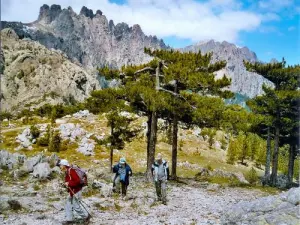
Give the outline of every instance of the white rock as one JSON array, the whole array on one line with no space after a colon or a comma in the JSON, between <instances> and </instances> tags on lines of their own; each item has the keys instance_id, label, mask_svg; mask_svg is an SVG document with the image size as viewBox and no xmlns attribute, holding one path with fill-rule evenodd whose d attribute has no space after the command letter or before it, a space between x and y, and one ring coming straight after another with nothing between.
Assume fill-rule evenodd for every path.
<instances>
[{"instance_id":1,"label":"white rock","mask_svg":"<svg viewBox=\"0 0 300 225\"><path fill-rule=\"evenodd\" d=\"M28 172L32 172L34 167L35 166L40 162L42 157L41 155L39 155L26 159L22 167L22 169Z\"/></svg>"},{"instance_id":2,"label":"white rock","mask_svg":"<svg viewBox=\"0 0 300 225\"><path fill-rule=\"evenodd\" d=\"M55 122L57 124L63 124L67 122L66 120L58 119L56 119Z\"/></svg>"},{"instance_id":3,"label":"white rock","mask_svg":"<svg viewBox=\"0 0 300 225\"><path fill-rule=\"evenodd\" d=\"M78 118L85 118L90 115L89 111L87 110L82 110L78 112L73 114L73 117Z\"/></svg>"},{"instance_id":4,"label":"white rock","mask_svg":"<svg viewBox=\"0 0 300 225\"><path fill-rule=\"evenodd\" d=\"M193 131L193 134L197 136L199 136L200 135L202 130L200 129L202 128L197 127L199 128L195 128Z\"/></svg>"},{"instance_id":5,"label":"white rock","mask_svg":"<svg viewBox=\"0 0 300 225\"><path fill-rule=\"evenodd\" d=\"M35 166L34 165L33 176L40 179L45 179L50 175L51 171L49 164L50 163L45 162L44 163L40 163Z\"/></svg>"},{"instance_id":6,"label":"white rock","mask_svg":"<svg viewBox=\"0 0 300 225\"><path fill-rule=\"evenodd\" d=\"M87 155L89 156L94 154L95 143L94 140L91 140L84 137L81 141L81 142L78 149L77 150L77 151L83 153L81 154Z\"/></svg>"},{"instance_id":7,"label":"white rock","mask_svg":"<svg viewBox=\"0 0 300 225\"><path fill-rule=\"evenodd\" d=\"M300 203L300 189L299 187L297 188L293 188L288 191L287 196L287 201L295 205L299 205Z\"/></svg>"},{"instance_id":8,"label":"white rock","mask_svg":"<svg viewBox=\"0 0 300 225\"><path fill-rule=\"evenodd\" d=\"M216 149L221 149L221 143L219 141L215 141L214 146Z\"/></svg>"}]
</instances>

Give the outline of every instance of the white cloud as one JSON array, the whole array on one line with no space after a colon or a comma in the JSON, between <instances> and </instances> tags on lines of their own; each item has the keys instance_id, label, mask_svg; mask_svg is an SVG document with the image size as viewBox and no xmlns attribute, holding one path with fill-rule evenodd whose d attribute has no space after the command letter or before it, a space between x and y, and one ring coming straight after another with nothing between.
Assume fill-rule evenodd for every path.
<instances>
[{"instance_id":1,"label":"white cloud","mask_svg":"<svg viewBox=\"0 0 300 225\"><path fill-rule=\"evenodd\" d=\"M78 14L83 4L95 12L99 8L108 19L113 19L115 23L122 22L128 23L129 25L140 24L144 32L148 35L156 35L161 38L172 36L179 38L189 39L193 41L199 41L205 39L213 39L221 41L226 40L230 42L237 42L240 31L249 31L257 29L261 25L262 21L279 20L275 13L264 16L248 11L242 10L240 1L234 0L209 0L204 2L200 2L193 0L128 0L125 4L119 5L112 3L107 0L25 0L2 0L2 5L8 5L2 9L2 20L14 21L31 22L37 19L40 6L44 4L59 4L64 8L71 6Z\"/></svg>"},{"instance_id":2,"label":"white cloud","mask_svg":"<svg viewBox=\"0 0 300 225\"><path fill-rule=\"evenodd\" d=\"M292 26L288 28L288 31L292 31L296 29L296 27L294 26Z\"/></svg>"},{"instance_id":3,"label":"white cloud","mask_svg":"<svg viewBox=\"0 0 300 225\"><path fill-rule=\"evenodd\" d=\"M258 4L261 9L267 9L269 11L279 11L285 8L286 7L292 6L294 4L294 0L260 0Z\"/></svg>"},{"instance_id":4,"label":"white cloud","mask_svg":"<svg viewBox=\"0 0 300 225\"><path fill-rule=\"evenodd\" d=\"M261 17L262 21L266 22L271 21L280 21L281 19L277 14L273 13L265 13L267 14L262 14Z\"/></svg>"}]
</instances>

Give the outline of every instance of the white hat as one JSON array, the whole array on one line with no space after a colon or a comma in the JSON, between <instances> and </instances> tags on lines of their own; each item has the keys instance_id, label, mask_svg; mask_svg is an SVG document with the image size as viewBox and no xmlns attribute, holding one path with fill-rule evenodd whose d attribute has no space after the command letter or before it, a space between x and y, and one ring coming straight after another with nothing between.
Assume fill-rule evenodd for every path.
<instances>
[{"instance_id":1,"label":"white hat","mask_svg":"<svg viewBox=\"0 0 300 225\"><path fill-rule=\"evenodd\" d=\"M158 153L157 155L157 159L160 160L162 159L162 157L161 153Z\"/></svg>"},{"instance_id":2,"label":"white hat","mask_svg":"<svg viewBox=\"0 0 300 225\"><path fill-rule=\"evenodd\" d=\"M123 157L122 157L119 162L121 164L125 164L126 163L126 159Z\"/></svg>"},{"instance_id":3,"label":"white hat","mask_svg":"<svg viewBox=\"0 0 300 225\"><path fill-rule=\"evenodd\" d=\"M69 166L69 162L65 159L62 159L59 163L59 165L65 166Z\"/></svg>"}]
</instances>

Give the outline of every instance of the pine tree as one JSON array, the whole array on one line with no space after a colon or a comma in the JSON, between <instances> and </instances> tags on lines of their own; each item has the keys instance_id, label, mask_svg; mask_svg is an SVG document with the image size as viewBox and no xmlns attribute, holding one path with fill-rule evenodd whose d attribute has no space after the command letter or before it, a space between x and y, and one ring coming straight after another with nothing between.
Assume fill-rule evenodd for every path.
<instances>
[{"instance_id":1,"label":"pine tree","mask_svg":"<svg viewBox=\"0 0 300 225\"><path fill-rule=\"evenodd\" d=\"M215 95L223 97L232 97L232 93L228 91L222 90L222 89L230 84L230 80L224 75L222 79L216 81L213 72L217 71L225 67L226 63L223 61L211 64L211 60L212 54L208 54L202 55L201 52L195 53L190 52L186 53L182 53L178 51L155 50L145 49L145 52L151 56L154 56L162 65L162 72L164 79L163 81L164 85L160 85L158 89L169 93L174 97L170 103L171 107L170 110L173 116L172 122L173 124L172 128L173 132L172 141L172 172L171 177L176 180L177 176L176 172L177 162L177 150L178 128L178 121L184 116L187 109L186 99L182 97L182 92L189 91L203 95Z\"/></svg>"},{"instance_id":2,"label":"pine tree","mask_svg":"<svg viewBox=\"0 0 300 225\"><path fill-rule=\"evenodd\" d=\"M300 81L300 66L298 65L286 67L286 63L283 58L283 61L279 63L266 64L256 63L252 64L244 61L246 68L250 71L255 72L263 76L273 82L275 86L274 88L263 86L263 89L265 93L263 96L256 97L254 100L250 101L250 106L255 113L263 115L267 118L265 125L269 127L268 131L274 130L273 134L274 136L275 144L272 161L272 172L270 180L270 185L276 185L277 181L278 159L280 145L284 144L284 140L283 135L291 137L294 136L292 130L299 128L299 121L296 115L299 115L299 105L298 105L300 97L299 85ZM294 163L294 157L291 155L290 169L292 170ZM293 149L289 154L294 155ZM269 148L266 154L270 153ZM267 156L267 163L268 161L268 154ZM266 174L267 178L268 174Z\"/></svg>"},{"instance_id":3,"label":"pine tree","mask_svg":"<svg viewBox=\"0 0 300 225\"><path fill-rule=\"evenodd\" d=\"M114 89L116 88L109 88L105 89L91 92L91 97L86 100L86 106L91 112L96 113L107 113L108 126L110 127L110 134L107 140L110 144L110 167L112 170L113 158L113 153L114 149L123 149L126 141L131 141L138 131L139 130L133 129L128 129L133 119L121 115L121 111L132 111L131 107L126 103L126 91L122 88Z\"/></svg>"}]
</instances>

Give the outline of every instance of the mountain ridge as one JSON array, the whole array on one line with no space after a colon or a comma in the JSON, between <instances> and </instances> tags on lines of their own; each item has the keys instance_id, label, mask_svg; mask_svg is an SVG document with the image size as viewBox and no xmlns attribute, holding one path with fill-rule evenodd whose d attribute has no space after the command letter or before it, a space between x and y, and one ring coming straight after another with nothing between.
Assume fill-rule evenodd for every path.
<instances>
[{"instance_id":1,"label":"mountain ridge","mask_svg":"<svg viewBox=\"0 0 300 225\"><path fill-rule=\"evenodd\" d=\"M119 23L115 25L113 20L108 20L101 10L96 10L96 13L84 6L81 9L79 14L75 13L71 7L64 9L59 5L53 5L49 6L45 4L40 8L40 10L37 20L31 23L11 22L1 21L1 28L13 28L20 38L28 38L38 42L50 49L58 49L65 53L71 61L78 65L82 65L88 72L96 67L109 66L113 68L120 68L124 65L146 63L152 58L144 53L144 48L161 49L172 49L163 42L163 40L151 35L147 36L143 32L140 25L136 24L130 27L127 23ZM207 40L177 50L184 51L197 51L201 50L204 53L213 52L213 62L220 60L227 60L227 67L216 73L217 77L228 75L232 80L230 90L252 98L263 93L262 88L262 84L273 85L269 81L257 74L248 72L243 65L243 60L254 62L258 61L256 54L246 47L239 47L231 43L225 41L221 42L217 42L213 40Z\"/></svg>"}]
</instances>

